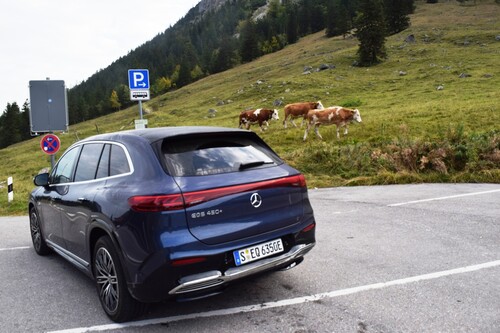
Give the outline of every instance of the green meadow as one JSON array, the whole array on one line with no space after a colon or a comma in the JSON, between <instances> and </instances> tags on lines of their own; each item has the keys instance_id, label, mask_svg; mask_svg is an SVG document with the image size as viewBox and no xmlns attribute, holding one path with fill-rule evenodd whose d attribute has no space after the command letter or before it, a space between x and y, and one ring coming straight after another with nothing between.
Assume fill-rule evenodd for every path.
<instances>
[{"instance_id":1,"label":"green meadow","mask_svg":"<svg viewBox=\"0 0 500 333\"><path fill-rule=\"evenodd\" d=\"M306 37L282 50L225 72L209 76L186 87L154 98L142 105L150 127L190 125L237 127L239 112L251 108L277 108L280 113L280 121L272 122L264 133L255 125L251 127L287 162L305 174L309 187L438 182L477 182L500 183L500 19L500 6L493 1L478 1L474 4L463 5L453 1L435 4L418 1L409 29L386 39L387 59L373 67L355 67L358 42L351 36L327 39L323 32ZM41 151L39 137L0 150L0 215L26 214L27 198L33 187L32 178L44 168L50 168L50 157ZM321 141L312 131L303 143L304 128L282 127L283 108L286 103L318 100L326 106L341 105L359 109L363 121L359 124L350 124L348 135L337 139L335 127L320 127ZM99 133L133 129L135 119L139 118L138 105L107 116L71 126L67 133L56 133L62 141L62 150L80 139ZM14 201L8 204L6 180L11 175L14 179ZM331 69L316 71L322 64L329 64ZM312 67L309 74L304 73L306 67ZM412 34L414 41L407 39Z\"/></svg>"}]
</instances>

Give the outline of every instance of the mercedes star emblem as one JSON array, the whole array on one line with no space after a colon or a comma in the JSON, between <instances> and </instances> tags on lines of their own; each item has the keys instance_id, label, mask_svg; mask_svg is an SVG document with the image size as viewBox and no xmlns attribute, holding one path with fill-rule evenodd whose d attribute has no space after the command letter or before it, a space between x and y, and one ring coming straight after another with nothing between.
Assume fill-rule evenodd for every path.
<instances>
[{"instance_id":1,"label":"mercedes star emblem","mask_svg":"<svg viewBox=\"0 0 500 333\"><path fill-rule=\"evenodd\" d=\"M262 202L262 200L261 196L257 193L253 193L250 198L250 201L253 207L257 208L261 206Z\"/></svg>"}]
</instances>

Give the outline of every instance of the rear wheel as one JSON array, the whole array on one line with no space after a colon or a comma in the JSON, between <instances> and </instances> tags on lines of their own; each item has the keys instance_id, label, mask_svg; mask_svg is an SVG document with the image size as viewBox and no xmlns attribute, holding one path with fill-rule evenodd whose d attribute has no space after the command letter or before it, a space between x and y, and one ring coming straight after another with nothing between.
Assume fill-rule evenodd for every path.
<instances>
[{"instance_id":1,"label":"rear wheel","mask_svg":"<svg viewBox=\"0 0 500 333\"><path fill-rule=\"evenodd\" d=\"M40 225L40 220L37 212L35 208L30 208L30 231L33 245L35 250L37 254L42 255L48 255L51 251L47 245L44 239Z\"/></svg>"},{"instance_id":2,"label":"rear wheel","mask_svg":"<svg viewBox=\"0 0 500 333\"><path fill-rule=\"evenodd\" d=\"M121 263L114 247L109 237L105 236L99 239L94 247L93 266L98 295L102 306L109 318L116 322L122 322L131 320L142 312L144 305L135 300L128 291Z\"/></svg>"}]
</instances>

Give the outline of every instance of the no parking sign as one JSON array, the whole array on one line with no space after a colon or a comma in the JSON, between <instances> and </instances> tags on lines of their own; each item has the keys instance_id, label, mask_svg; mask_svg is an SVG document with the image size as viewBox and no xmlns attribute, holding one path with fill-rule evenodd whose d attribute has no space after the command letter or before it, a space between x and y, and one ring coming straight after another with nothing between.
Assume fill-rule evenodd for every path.
<instances>
[{"instance_id":1,"label":"no parking sign","mask_svg":"<svg viewBox=\"0 0 500 333\"><path fill-rule=\"evenodd\" d=\"M59 138L55 135L51 134L46 134L48 135L43 136L41 141L40 143L42 151L46 153L47 154L52 155L58 152L60 148L60 142Z\"/></svg>"}]
</instances>

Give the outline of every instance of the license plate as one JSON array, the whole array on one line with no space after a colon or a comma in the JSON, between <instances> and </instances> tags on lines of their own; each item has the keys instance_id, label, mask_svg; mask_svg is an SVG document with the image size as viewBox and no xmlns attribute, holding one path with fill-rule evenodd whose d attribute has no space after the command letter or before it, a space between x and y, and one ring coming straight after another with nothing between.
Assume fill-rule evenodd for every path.
<instances>
[{"instance_id":1,"label":"license plate","mask_svg":"<svg viewBox=\"0 0 500 333\"><path fill-rule=\"evenodd\" d=\"M283 243L281 239L276 239L271 241L246 248L234 251L233 250L233 255L235 260L236 266L244 265L253 261L261 259L284 251Z\"/></svg>"}]
</instances>

